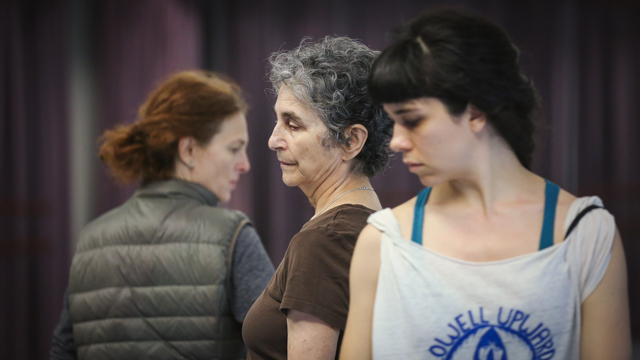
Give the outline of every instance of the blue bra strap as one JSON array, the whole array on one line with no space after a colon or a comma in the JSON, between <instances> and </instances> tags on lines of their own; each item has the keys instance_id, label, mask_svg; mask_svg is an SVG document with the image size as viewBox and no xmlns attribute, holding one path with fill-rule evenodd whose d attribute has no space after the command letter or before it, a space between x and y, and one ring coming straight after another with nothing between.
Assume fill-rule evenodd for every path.
<instances>
[{"instance_id":1,"label":"blue bra strap","mask_svg":"<svg viewBox=\"0 0 640 360\"><path fill-rule=\"evenodd\" d=\"M420 191L417 197L415 205L413 226L412 233L412 241L422 246L422 235L424 215L424 210L426 203L431 191L430 186Z\"/></svg>"},{"instance_id":2,"label":"blue bra strap","mask_svg":"<svg viewBox=\"0 0 640 360\"><path fill-rule=\"evenodd\" d=\"M554 231L555 216L557 203L560 187L546 179L545 196L545 204L542 230L540 240L539 250L543 250L553 245Z\"/></svg>"}]
</instances>

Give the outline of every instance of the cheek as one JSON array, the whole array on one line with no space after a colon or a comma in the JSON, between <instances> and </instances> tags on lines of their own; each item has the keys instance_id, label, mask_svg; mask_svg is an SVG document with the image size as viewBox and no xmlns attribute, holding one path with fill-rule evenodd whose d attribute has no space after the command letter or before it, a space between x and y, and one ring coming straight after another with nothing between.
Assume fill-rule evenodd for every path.
<instances>
[{"instance_id":1,"label":"cheek","mask_svg":"<svg viewBox=\"0 0 640 360\"><path fill-rule=\"evenodd\" d=\"M470 139L464 133L456 132L452 132L446 136L448 137L442 139L443 143L442 147L446 149L444 154L453 166L466 166L465 164L472 159L473 145Z\"/></svg>"},{"instance_id":2,"label":"cheek","mask_svg":"<svg viewBox=\"0 0 640 360\"><path fill-rule=\"evenodd\" d=\"M446 153L445 144L446 146L446 137L441 134L434 132L427 132L422 134L415 134L414 136L413 143L416 144L421 154L427 157L438 156L442 153Z\"/></svg>"},{"instance_id":3,"label":"cheek","mask_svg":"<svg viewBox=\"0 0 640 360\"><path fill-rule=\"evenodd\" d=\"M294 159L295 160L303 163L302 165L308 161L310 157L309 154L314 152L314 148L313 145L315 141L313 137L298 137L295 142L292 142L289 147L289 152Z\"/></svg>"},{"instance_id":4,"label":"cheek","mask_svg":"<svg viewBox=\"0 0 640 360\"><path fill-rule=\"evenodd\" d=\"M309 146L302 146L298 148L298 152L294 154L294 158L295 158L298 164L299 169L303 171L303 172L308 169L313 169L315 161L315 156L313 156L313 152Z\"/></svg>"},{"instance_id":5,"label":"cheek","mask_svg":"<svg viewBox=\"0 0 640 360\"><path fill-rule=\"evenodd\" d=\"M441 162L448 162L457 159L461 156L465 156L466 145L464 140L460 138L459 134L451 129L434 129L434 131L427 132L420 135L416 135L416 142L422 155L429 158L430 161Z\"/></svg>"},{"instance_id":6,"label":"cheek","mask_svg":"<svg viewBox=\"0 0 640 360\"><path fill-rule=\"evenodd\" d=\"M238 167L238 166L240 162L235 156L229 158L225 160L223 164L221 164L223 169L229 172L234 173Z\"/></svg>"}]
</instances>

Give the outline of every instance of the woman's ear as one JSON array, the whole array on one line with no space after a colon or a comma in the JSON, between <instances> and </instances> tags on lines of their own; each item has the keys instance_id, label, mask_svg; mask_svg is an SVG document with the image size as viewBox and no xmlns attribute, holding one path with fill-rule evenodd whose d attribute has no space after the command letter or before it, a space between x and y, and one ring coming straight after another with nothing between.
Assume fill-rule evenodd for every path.
<instances>
[{"instance_id":1,"label":"woman's ear","mask_svg":"<svg viewBox=\"0 0 640 360\"><path fill-rule=\"evenodd\" d=\"M485 113L473 105L469 103L466 110L464 110L468 113L469 119L469 123L471 131L477 134L485 128L487 121Z\"/></svg>"},{"instance_id":2,"label":"woman's ear","mask_svg":"<svg viewBox=\"0 0 640 360\"><path fill-rule=\"evenodd\" d=\"M192 169L194 166L194 154L196 143L195 138L188 136L190 137L184 137L179 140L178 147L178 160L186 166L187 168Z\"/></svg>"},{"instance_id":3,"label":"woman's ear","mask_svg":"<svg viewBox=\"0 0 640 360\"><path fill-rule=\"evenodd\" d=\"M344 161L348 161L356 157L361 151L367 139L368 135L367 128L360 124L356 124L348 127L345 131L345 135L349 142L349 146L343 148L344 152L343 159Z\"/></svg>"}]
</instances>

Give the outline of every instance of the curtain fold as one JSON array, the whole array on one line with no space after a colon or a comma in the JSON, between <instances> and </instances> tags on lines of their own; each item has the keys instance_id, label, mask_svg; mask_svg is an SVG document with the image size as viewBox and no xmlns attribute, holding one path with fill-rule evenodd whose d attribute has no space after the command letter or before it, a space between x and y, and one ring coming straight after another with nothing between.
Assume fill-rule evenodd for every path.
<instances>
[{"instance_id":1,"label":"curtain fold","mask_svg":"<svg viewBox=\"0 0 640 360\"><path fill-rule=\"evenodd\" d=\"M579 129L579 194L601 196L605 206L615 217L625 248L629 281L632 326L635 337L640 335L640 264L637 260L640 256L640 107L640 71L637 66L640 62L640 23L636 20L640 14L640 4L622 1L611 4L594 1L582 7L580 28L582 35L580 47L582 68L579 86L583 89L580 98Z\"/></svg>"},{"instance_id":2,"label":"curtain fold","mask_svg":"<svg viewBox=\"0 0 640 360\"><path fill-rule=\"evenodd\" d=\"M67 171L68 167L66 93L67 16L65 1L3 1L0 12L0 322L0 359L43 359L47 357L52 329L57 319L62 301L62 291L66 285L69 262L68 201Z\"/></svg>"},{"instance_id":3,"label":"curtain fold","mask_svg":"<svg viewBox=\"0 0 640 360\"><path fill-rule=\"evenodd\" d=\"M99 114L99 135L116 124L133 122L137 117L138 108L144 101L153 88L174 72L202 67L202 47L201 2L196 0L168 0L164 1L146 0L102 0L98 6L98 59L98 75L100 91L98 100ZM109 173L108 168L103 164L99 164L97 199L95 216L123 203L137 188L137 184L121 185Z\"/></svg>"}]
</instances>

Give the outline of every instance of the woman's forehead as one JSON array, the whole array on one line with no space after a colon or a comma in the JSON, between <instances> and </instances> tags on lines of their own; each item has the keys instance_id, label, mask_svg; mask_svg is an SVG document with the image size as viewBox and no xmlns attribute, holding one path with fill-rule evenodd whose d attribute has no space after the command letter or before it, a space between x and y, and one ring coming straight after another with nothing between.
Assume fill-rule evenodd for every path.
<instances>
[{"instance_id":1,"label":"woman's forehead","mask_svg":"<svg viewBox=\"0 0 640 360\"><path fill-rule=\"evenodd\" d=\"M298 108L303 108L307 109L308 108L300 98L300 97L296 95L295 90L291 88L285 84L284 84L279 88L276 104L281 104Z\"/></svg>"},{"instance_id":2,"label":"woman's forehead","mask_svg":"<svg viewBox=\"0 0 640 360\"><path fill-rule=\"evenodd\" d=\"M309 123L318 122L322 122L320 118L313 109L302 103L284 84L279 90L277 99L274 108L274 110L277 116L295 118L301 121Z\"/></svg>"}]
</instances>

